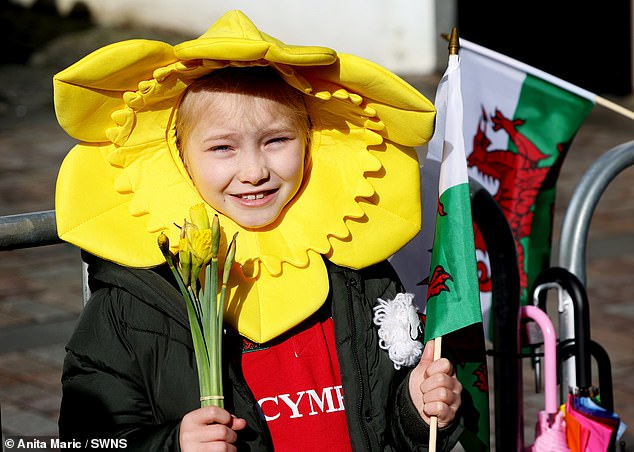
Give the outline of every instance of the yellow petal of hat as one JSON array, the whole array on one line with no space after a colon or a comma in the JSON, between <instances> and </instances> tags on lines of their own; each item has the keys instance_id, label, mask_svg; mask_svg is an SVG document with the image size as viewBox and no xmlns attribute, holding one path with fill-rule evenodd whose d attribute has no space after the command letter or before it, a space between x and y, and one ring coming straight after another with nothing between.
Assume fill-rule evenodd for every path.
<instances>
[{"instance_id":1,"label":"yellow petal of hat","mask_svg":"<svg viewBox=\"0 0 634 452\"><path fill-rule=\"evenodd\" d=\"M204 202L186 172L175 145L174 116L182 95L192 81L221 67L271 65L287 83L304 93L313 126L310 149L312 166L299 192L272 226L248 230L219 214L225 238L239 231L236 254L225 318L246 337L261 344L292 328L320 308L328 293L328 277L322 255L340 265L358 269L390 257L419 231L421 225L419 166L413 147L425 143L433 132L435 112L432 102L393 73L367 60L322 47L288 45L260 31L242 12L232 11L225 14L201 37L174 46L158 41L132 40L115 43L98 50L54 76L54 100L58 121L68 134L80 141L62 162L56 188L56 214L59 237L100 257L130 267L150 267L165 263L155 239L163 231L174 245L178 243L179 229L191 206ZM217 213L208 205L209 214Z\"/></svg>"}]
</instances>

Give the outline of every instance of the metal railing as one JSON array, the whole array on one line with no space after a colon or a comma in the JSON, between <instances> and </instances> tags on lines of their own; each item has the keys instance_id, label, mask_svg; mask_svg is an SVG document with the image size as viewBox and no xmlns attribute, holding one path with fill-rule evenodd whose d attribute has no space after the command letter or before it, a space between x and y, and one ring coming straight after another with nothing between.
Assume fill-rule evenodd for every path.
<instances>
[{"instance_id":1,"label":"metal railing","mask_svg":"<svg viewBox=\"0 0 634 452\"><path fill-rule=\"evenodd\" d=\"M43 211L4 216L0 217L0 251L42 246L47 245L62 243L57 233L54 210Z\"/></svg>"},{"instance_id":2,"label":"metal railing","mask_svg":"<svg viewBox=\"0 0 634 452\"><path fill-rule=\"evenodd\" d=\"M591 219L600 198L612 180L624 170L634 164L634 140L617 146L609 150L599 157L584 174L574 191L564 216L561 231L559 250L559 266L565 268L578 277L583 284L587 284L585 267L586 259L586 246Z\"/></svg>"},{"instance_id":3,"label":"metal railing","mask_svg":"<svg viewBox=\"0 0 634 452\"><path fill-rule=\"evenodd\" d=\"M634 164L634 141L630 141L610 149L600 156L583 175L574 191L564 216L562 224L559 247L558 266L566 269L576 276L583 285L587 287L586 274L586 250L589 230L592 217L602 195L613 180L624 170ZM566 294L561 302L562 306L559 311L559 338L560 342L574 341L576 335L575 324L575 305L570 295ZM574 356L561 358L561 382L562 388L576 387L579 382L576 381L576 365Z\"/></svg>"}]
</instances>

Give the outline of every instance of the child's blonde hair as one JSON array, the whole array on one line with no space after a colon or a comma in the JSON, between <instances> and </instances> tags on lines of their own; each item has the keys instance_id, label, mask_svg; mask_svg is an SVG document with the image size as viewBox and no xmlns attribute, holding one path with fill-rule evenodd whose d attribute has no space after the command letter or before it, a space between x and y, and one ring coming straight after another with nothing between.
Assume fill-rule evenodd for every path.
<instances>
[{"instance_id":1,"label":"child's blonde hair","mask_svg":"<svg viewBox=\"0 0 634 452\"><path fill-rule=\"evenodd\" d=\"M183 149L183 142L187 137L195 122L203 112L203 103L198 100L202 97L198 94L215 93L232 93L245 95L245 101L248 101L250 95L255 102L259 98L273 100L286 107L294 125L303 138L307 148L311 124L302 93L285 82L273 68L266 66L257 66L255 67L229 67L217 70L193 82L187 89L180 103L175 120L177 146L182 155ZM246 111L257 114L257 107Z\"/></svg>"}]
</instances>

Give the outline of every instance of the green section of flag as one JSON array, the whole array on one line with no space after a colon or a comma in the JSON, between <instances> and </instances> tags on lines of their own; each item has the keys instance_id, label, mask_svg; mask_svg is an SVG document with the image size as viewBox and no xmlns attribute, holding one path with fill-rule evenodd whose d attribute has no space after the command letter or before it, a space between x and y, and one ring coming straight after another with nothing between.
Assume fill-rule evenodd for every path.
<instances>
[{"instance_id":1,"label":"green section of flag","mask_svg":"<svg viewBox=\"0 0 634 452\"><path fill-rule=\"evenodd\" d=\"M556 197L556 182L569 146L582 123L595 105L588 100L528 74L523 85L513 119L525 121L518 129L546 156L537 163L537 168L551 168L544 180L538 192L533 194L534 198L532 209L533 217L529 233L521 238L520 242L524 250L524 260L520 263L526 272L528 285L524 287L521 295L522 305L528 301L528 290L537 275L550 265L554 205ZM508 149L516 150L511 142ZM526 177L536 177L533 175L526 173Z\"/></svg>"},{"instance_id":2,"label":"green section of flag","mask_svg":"<svg viewBox=\"0 0 634 452\"><path fill-rule=\"evenodd\" d=\"M465 429L460 437L460 443L465 450L471 452L488 452L490 447L490 424L488 374L485 347L484 332L481 323L476 323L469 326L455 331L444 336L442 341L443 353L454 365L457 377L464 387L461 396L461 411Z\"/></svg>"},{"instance_id":3,"label":"green section of flag","mask_svg":"<svg viewBox=\"0 0 634 452\"><path fill-rule=\"evenodd\" d=\"M469 189L469 185L465 183L448 188L440 197L441 210L437 215L435 234L430 267L430 276L428 289L427 318L425 333L425 340L437 337L478 322L482 322L472 224Z\"/></svg>"},{"instance_id":4,"label":"green section of flag","mask_svg":"<svg viewBox=\"0 0 634 452\"><path fill-rule=\"evenodd\" d=\"M559 155L557 145L563 143L570 143L580 126L594 106L592 102L573 93L562 89L541 79L527 75L521 90L517 106L514 115L514 119L521 119L525 121L520 130L541 152L550 156L539 162L538 167L549 167L554 165Z\"/></svg>"},{"instance_id":5,"label":"green section of flag","mask_svg":"<svg viewBox=\"0 0 634 452\"><path fill-rule=\"evenodd\" d=\"M460 439L461 446L470 451L488 451L490 434L488 392L484 338L472 221L469 186L466 182L446 189L440 196L430 268L426 314L425 340L444 336L443 349L448 349L456 370L456 376L464 387L463 396L470 401L462 407L465 421L465 430Z\"/></svg>"},{"instance_id":6,"label":"green section of flag","mask_svg":"<svg viewBox=\"0 0 634 452\"><path fill-rule=\"evenodd\" d=\"M486 366L482 367L482 362L467 362L462 365L457 365L456 370L457 377L471 398L469 404L476 408L472 412L478 414L473 418L465 418L466 429L460 439L460 443L465 450L470 452L483 451L488 451L490 442L489 434L490 430L490 423L488 409L488 387L484 388L478 387L482 382L480 375L482 371L486 371ZM485 372L484 379L488 378ZM473 422L475 425L468 425Z\"/></svg>"}]
</instances>

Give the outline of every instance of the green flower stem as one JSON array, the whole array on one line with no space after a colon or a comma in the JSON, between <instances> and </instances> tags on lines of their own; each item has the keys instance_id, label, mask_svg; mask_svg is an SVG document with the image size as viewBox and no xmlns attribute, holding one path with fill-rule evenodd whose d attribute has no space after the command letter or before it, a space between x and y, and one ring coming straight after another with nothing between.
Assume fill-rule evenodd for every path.
<instances>
[{"instance_id":1,"label":"green flower stem","mask_svg":"<svg viewBox=\"0 0 634 452\"><path fill-rule=\"evenodd\" d=\"M200 301L199 302L199 297L197 297L194 290L191 286L187 286L187 292L188 296L184 298L189 301L192 305L198 322L200 324L201 330L204 334L204 330L202 330L202 323L201 321L203 313Z\"/></svg>"},{"instance_id":2,"label":"green flower stem","mask_svg":"<svg viewBox=\"0 0 634 452\"><path fill-rule=\"evenodd\" d=\"M217 355L217 359L220 364L222 357L223 322L224 308L228 281L231 269L235 260L236 242L237 233L235 233L228 248L224 264L220 299L217 314L217 322L219 326L219 330L217 332L216 340L218 346L214 349ZM223 383L221 377L218 383L220 393L223 393Z\"/></svg>"},{"instance_id":3,"label":"green flower stem","mask_svg":"<svg viewBox=\"0 0 634 452\"><path fill-rule=\"evenodd\" d=\"M191 296L190 290L186 287L180 274L174 264L173 256L169 250L166 251L161 247L169 267L176 280L183 297L185 298L193 344L197 363L197 369L200 385L200 389L201 397L208 394L207 388L204 388L204 382L208 382L208 372L209 366L207 348L201 331L199 318L196 312L195 303L196 298ZM206 365L200 365L199 361L202 357L207 362Z\"/></svg>"},{"instance_id":4,"label":"green flower stem","mask_svg":"<svg viewBox=\"0 0 634 452\"><path fill-rule=\"evenodd\" d=\"M222 331L222 315L218 313L218 253L220 242L220 229L218 216L215 214L211 226L211 258L209 264L206 268L205 279L205 303L206 307L205 311L206 317L204 324L206 329L206 338L210 345L208 352L210 372L210 396L220 396L223 394L222 389L222 369L220 352L222 345L216 339L219 335L219 331ZM223 399L211 399L208 404L216 406L224 407L224 403Z\"/></svg>"},{"instance_id":5,"label":"green flower stem","mask_svg":"<svg viewBox=\"0 0 634 452\"><path fill-rule=\"evenodd\" d=\"M208 325L209 333L207 338L210 345L208 352L210 375L209 387L210 391L207 395L218 396L222 396L222 370L218 352L222 345L214 340L218 335L218 330L222 328L218 323L217 311L218 307L217 296L217 270L214 269L214 260L212 257L211 264L207 267L206 272L209 278L210 286L206 287L205 296L208 300L209 309L205 312L207 318L204 325ZM224 407L224 401L221 399L214 399L206 401L209 405Z\"/></svg>"},{"instance_id":6,"label":"green flower stem","mask_svg":"<svg viewBox=\"0 0 634 452\"><path fill-rule=\"evenodd\" d=\"M211 245L210 260L206 273L205 287L210 296L217 300L218 282L218 254L220 242L220 228L218 215L216 214L212 220L211 229ZM211 337L211 324L216 320L215 309L211 309L211 298L206 297L207 305L204 312L208 313L209 317L205 323L206 327L206 337Z\"/></svg>"},{"instance_id":7,"label":"green flower stem","mask_svg":"<svg viewBox=\"0 0 634 452\"><path fill-rule=\"evenodd\" d=\"M199 391L201 398L209 395L209 367L207 347L200 327L200 323L195 313L191 302L186 302L188 310L188 314L194 349L196 359L199 382Z\"/></svg>"},{"instance_id":8,"label":"green flower stem","mask_svg":"<svg viewBox=\"0 0 634 452\"><path fill-rule=\"evenodd\" d=\"M205 330L205 337L210 338L216 337L211 332L213 324L217 322L216 317L217 308L218 274L218 261L217 256L212 255L210 263L206 268L205 277L205 296L203 297L205 306L204 312L206 313Z\"/></svg>"}]
</instances>

